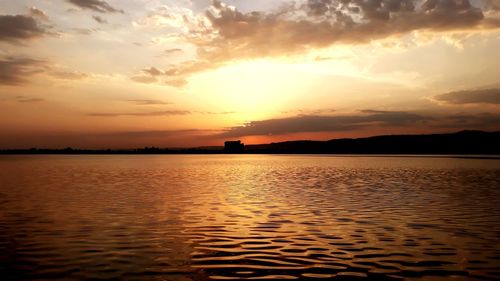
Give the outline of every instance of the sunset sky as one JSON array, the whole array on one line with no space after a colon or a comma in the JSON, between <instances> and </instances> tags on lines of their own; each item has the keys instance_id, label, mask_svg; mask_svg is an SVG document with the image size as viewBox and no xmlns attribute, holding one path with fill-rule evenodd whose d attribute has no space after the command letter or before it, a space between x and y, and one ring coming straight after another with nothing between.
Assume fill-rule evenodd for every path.
<instances>
[{"instance_id":1,"label":"sunset sky","mask_svg":"<svg viewBox=\"0 0 500 281\"><path fill-rule=\"evenodd\" d=\"M174 147L221 145L224 140L240 139L247 143L265 143L273 141L304 139L327 139L385 134L451 132L467 129L500 130L500 0L235 0L229 1L187 0L0 0L0 148L26 148L33 147L128 148L149 146Z\"/></svg>"}]
</instances>

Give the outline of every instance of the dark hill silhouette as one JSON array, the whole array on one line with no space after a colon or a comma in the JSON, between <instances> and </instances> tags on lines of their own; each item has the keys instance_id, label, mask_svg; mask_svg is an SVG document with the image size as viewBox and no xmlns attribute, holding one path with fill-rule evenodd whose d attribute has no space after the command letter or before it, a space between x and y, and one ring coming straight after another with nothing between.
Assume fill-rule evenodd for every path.
<instances>
[{"instance_id":1,"label":"dark hill silhouette","mask_svg":"<svg viewBox=\"0 0 500 281\"><path fill-rule=\"evenodd\" d=\"M462 131L457 133L420 135L395 135L377 136L365 138L351 139L337 139L326 141L291 141L259 145L246 145L246 152L251 153L320 153L343 154L500 154L500 132L466 131Z\"/></svg>"},{"instance_id":2,"label":"dark hill silhouette","mask_svg":"<svg viewBox=\"0 0 500 281\"><path fill-rule=\"evenodd\" d=\"M250 154L459 154L500 155L500 132L465 131L454 133L418 135L389 135L352 139L337 139L326 141L290 141L275 143L244 146L244 150L235 152ZM217 154L230 153L221 147L207 147L175 149L147 147L142 149L114 150L110 149L102 150L91 150L67 148L63 149L21 149L1 150L0 154Z\"/></svg>"}]
</instances>

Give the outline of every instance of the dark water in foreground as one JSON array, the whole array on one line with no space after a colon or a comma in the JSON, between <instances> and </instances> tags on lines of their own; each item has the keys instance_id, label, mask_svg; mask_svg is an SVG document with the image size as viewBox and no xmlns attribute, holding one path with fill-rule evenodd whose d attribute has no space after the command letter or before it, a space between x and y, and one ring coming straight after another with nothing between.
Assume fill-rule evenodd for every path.
<instances>
[{"instance_id":1,"label":"dark water in foreground","mask_svg":"<svg viewBox=\"0 0 500 281\"><path fill-rule=\"evenodd\" d=\"M233 279L369 280L490 280L500 277L500 160L424 158L299 156L0 156L0 275L2 280L37 279L91 279L184 280Z\"/></svg>"}]
</instances>

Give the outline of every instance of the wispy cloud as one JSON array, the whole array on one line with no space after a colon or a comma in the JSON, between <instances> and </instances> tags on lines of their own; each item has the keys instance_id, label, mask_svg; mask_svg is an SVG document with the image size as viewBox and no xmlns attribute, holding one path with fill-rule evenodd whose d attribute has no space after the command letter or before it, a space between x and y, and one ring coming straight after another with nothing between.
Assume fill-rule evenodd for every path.
<instances>
[{"instance_id":1,"label":"wispy cloud","mask_svg":"<svg viewBox=\"0 0 500 281\"><path fill-rule=\"evenodd\" d=\"M164 105L173 104L168 102L158 100L146 99L137 99L133 100L128 100L128 101L137 105Z\"/></svg>"},{"instance_id":2,"label":"wispy cloud","mask_svg":"<svg viewBox=\"0 0 500 281\"><path fill-rule=\"evenodd\" d=\"M108 23L107 20L102 17L97 15L93 15L92 18L97 22L101 24L106 24Z\"/></svg>"},{"instance_id":3,"label":"wispy cloud","mask_svg":"<svg viewBox=\"0 0 500 281\"><path fill-rule=\"evenodd\" d=\"M208 133L213 133L214 130L190 129L185 129L183 130L167 130L145 131L126 131L103 134L104 136L121 137L129 137L136 138L147 137L145 138L154 137L177 137L191 135L205 135Z\"/></svg>"},{"instance_id":4,"label":"wispy cloud","mask_svg":"<svg viewBox=\"0 0 500 281\"><path fill-rule=\"evenodd\" d=\"M112 117L129 116L142 117L161 116L165 116L184 115L188 115L192 113L190 111L180 110L168 110L166 111L160 111L144 112L126 113L128 112L108 113L90 113L86 114L89 116L102 117Z\"/></svg>"},{"instance_id":5,"label":"wispy cloud","mask_svg":"<svg viewBox=\"0 0 500 281\"><path fill-rule=\"evenodd\" d=\"M51 78L66 80L81 80L90 76L88 74L77 71L72 71L46 60L22 57L0 57L0 85L10 85L17 86L27 84L37 75L44 75Z\"/></svg>"},{"instance_id":6,"label":"wispy cloud","mask_svg":"<svg viewBox=\"0 0 500 281\"><path fill-rule=\"evenodd\" d=\"M177 69L173 68L166 70L161 70L153 67L141 70L142 74L137 75L130 78L136 82L149 84L152 83L156 83L160 82L172 86L177 87L185 85L187 82L184 77L180 76Z\"/></svg>"},{"instance_id":7,"label":"wispy cloud","mask_svg":"<svg viewBox=\"0 0 500 281\"><path fill-rule=\"evenodd\" d=\"M15 98L17 102L22 103L36 103L45 101L44 99L31 97L22 96L18 96Z\"/></svg>"},{"instance_id":8,"label":"wispy cloud","mask_svg":"<svg viewBox=\"0 0 500 281\"><path fill-rule=\"evenodd\" d=\"M323 109L299 109L284 111L281 113L287 114L306 115L326 115L331 114L336 111L335 109L331 108L325 108Z\"/></svg>"},{"instance_id":9,"label":"wispy cloud","mask_svg":"<svg viewBox=\"0 0 500 281\"><path fill-rule=\"evenodd\" d=\"M113 7L108 3L106 1L100 0L66 0L70 3L83 9L94 10L92 11L103 13L123 13L123 10L120 10Z\"/></svg>"},{"instance_id":10,"label":"wispy cloud","mask_svg":"<svg viewBox=\"0 0 500 281\"><path fill-rule=\"evenodd\" d=\"M197 111L194 113L209 115L226 115L233 114L236 112L228 111L221 111L217 112L211 111Z\"/></svg>"},{"instance_id":11,"label":"wispy cloud","mask_svg":"<svg viewBox=\"0 0 500 281\"><path fill-rule=\"evenodd\" d=\"M170 48L172 49L168 49L164 50L164 54L170 55L171 54L176 53L184 51L183 50L179 48Z\"/></svg>"},{"instance_id":12,"label":"wispy cloud","mask_svg":"<svg viewBox=\"0 0 500 281\"><path fill-rule=\"evenodd\" d=\"M27 58L16 58L8 57L6 58L0 58L0 84L9 85L19 85L27 83L32 76L38 74L45 72L49 67L46 61Z\"/></svg>"},{"instance_id":13,"label":"wispy cloud","mask_svg":"<svg viewBox=\"0 0 500 281\"><path fill-rule=\"evenodd\" d=\"M85 28L72 28L71 30L75 33L79 35L90 35L96 31L95 29Z\"/></svg>"},{"instance_id":14,"label":"wispy cloud","mask_svg":"<svg viewBox=\"0 0 500 281\"><path fill-rule=\"evenodd\" d=\"M76 71L67 71L59 70L57 71L53 71L49 73L52 77L65 80L79 80L87 78L89 76L88 74Z\"/></svg>"}]
</instances>

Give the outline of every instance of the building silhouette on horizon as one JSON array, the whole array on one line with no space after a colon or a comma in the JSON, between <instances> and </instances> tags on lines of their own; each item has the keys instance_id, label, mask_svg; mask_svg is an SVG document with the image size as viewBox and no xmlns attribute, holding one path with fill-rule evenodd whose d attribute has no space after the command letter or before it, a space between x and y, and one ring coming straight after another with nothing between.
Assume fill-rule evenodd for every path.
<instances>
[{"instance_id":1,"label":"building silhouette on horizon","mask_svg":"<svg viewBox=\"0 0 500 281\"><path fill-rule=\"evenodd\" d=\"M240 153L244 152L244 144L239 140L235 141L226 141L224 144L224 152L229 153Z\"/></svg>"}]
</instances>

